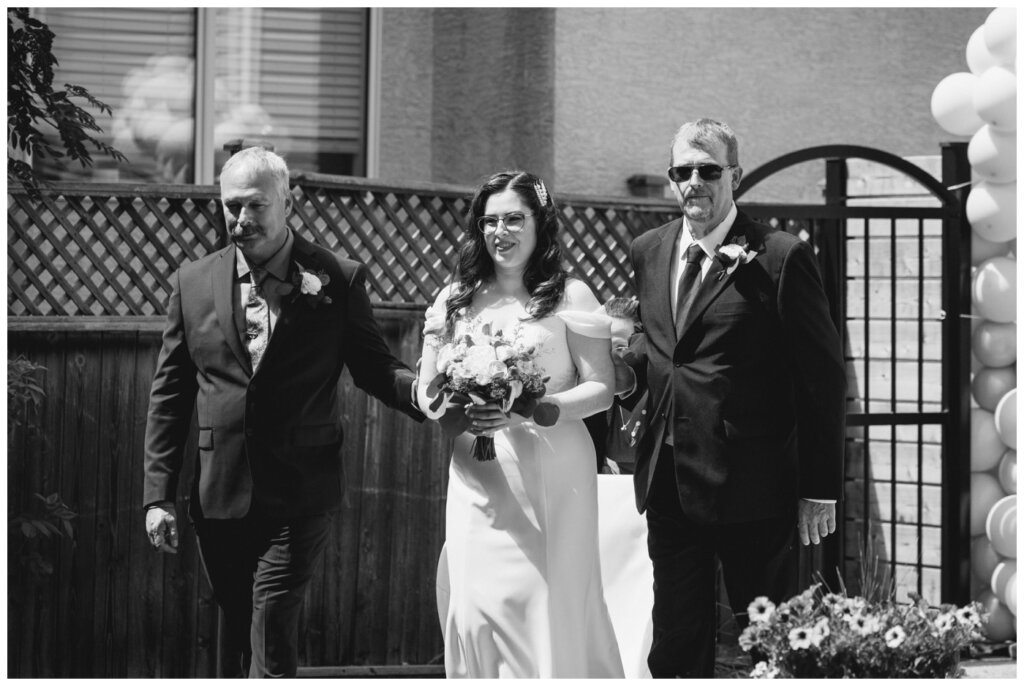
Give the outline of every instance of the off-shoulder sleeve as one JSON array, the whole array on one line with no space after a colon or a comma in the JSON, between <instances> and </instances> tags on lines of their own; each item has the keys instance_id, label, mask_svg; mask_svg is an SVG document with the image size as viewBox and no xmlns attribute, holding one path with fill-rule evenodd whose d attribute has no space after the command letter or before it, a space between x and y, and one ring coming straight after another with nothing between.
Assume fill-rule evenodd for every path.
<instances>
[{"instance_id":1,"label":"off-shoulder sleeve","mask_svg":"<svg viewBox=\"0 0 1024 686\"><path fill-rule=\"evenodd\" d=\"M558 311L553 314L565 322L566 326L575 333L592 338L611 338L611 317L604 313L603 308L593 311L571 310Z\"/></svg>"},{"instance_id":2,"label":"off-shoulder sleeve","mask_svg":"<svg viewBox=\"0 0 1024 686\"><path fill-rule=\"evenodd\" d=\"M446 305L448 297L449 287L444 287L433 302L425 312L423 332L424 336L433 335L438 335L445 329Z\"/></svg>"}]
</instances>

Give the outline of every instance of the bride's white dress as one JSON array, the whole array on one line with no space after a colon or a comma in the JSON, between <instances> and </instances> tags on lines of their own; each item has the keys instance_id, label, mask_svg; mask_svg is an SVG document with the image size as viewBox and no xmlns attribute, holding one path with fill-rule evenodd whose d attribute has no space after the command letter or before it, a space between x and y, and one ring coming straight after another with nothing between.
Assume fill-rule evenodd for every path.
<instances>
[{"instance_id":1,"label":"bride's white dress","mask_svg":"<svg viewBox=\"0 0 1024 686\"><path fill-rule=\"evenodd\" d=\"M582 420L561 420L549 429L528 421L494 434L497 459L480 463L472 455L473 436L467 433L456 437L450 466L446 516L446 540L438 565L438 608L445 641L445 666L448 677L498 678L503 677L623 677L623 666L603 591L599 555L596 462L593 444ZM549 376L548 394L576 386L577 374L568 345L567 330L591 337L609 337L609 320L598 312L561 310L541 320L522 323L541 342L538 362ZM443 316L443 296L426 315Z\"/></svg>"}]
</instances>

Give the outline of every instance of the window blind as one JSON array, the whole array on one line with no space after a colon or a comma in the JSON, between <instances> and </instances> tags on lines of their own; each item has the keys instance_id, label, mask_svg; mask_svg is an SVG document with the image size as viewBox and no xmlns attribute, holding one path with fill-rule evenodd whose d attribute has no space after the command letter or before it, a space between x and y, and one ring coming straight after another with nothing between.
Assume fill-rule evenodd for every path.
<instances>
[{"instance_id":1,"label":"window blind","mask_svg":"<svg viewBox=\"0 0 1024 686\"><path fill-rule=\"evenodd\" d=\"M79 84L113 108L113 116L96 116L106 139L130 158L128 167L97 159L97 169L89 170L45 164L47 174L53 178L84 177L162 182L191 182L195 107L195 61L214 60L214 120L197 122L213 131L217 170L226 158L221 146L232 138L265 138L294 168L327 173L362 175L364 171L368 9L362 8L216 8L216 54L196 54L195 9L185 8L105 9L45 8L32 11L55 32L55 53L60 63L54 82Z\"/></svg>"}]
</instances>

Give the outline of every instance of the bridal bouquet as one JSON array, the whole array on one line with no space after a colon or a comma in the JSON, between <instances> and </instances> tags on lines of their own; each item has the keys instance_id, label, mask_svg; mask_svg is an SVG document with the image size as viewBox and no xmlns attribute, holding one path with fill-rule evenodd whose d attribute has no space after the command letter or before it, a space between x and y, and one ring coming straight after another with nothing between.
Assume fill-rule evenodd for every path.
<instances>
[{"instance_id":1,"label":"bridal bouquet","mask_svg":"<svg viewBox=\"0 0 1024 686\"><path fill-rule=\"evenodd\" d=\"M539 402L546 392L545 383L548 379L536 362L538 347L536 342L528 340L522 328L517 326L508 336L500 330L492 331L491 324L476 318L459 327L454 336L447 340L435 333L429 333L426 342L436 350L436 364L438 375L431 383L441 391L430 406L430 411L437 411L441 405L455 397L465 398L476 404L497 403L505 413L515 412L532 419L541 426L551 426L557 421L558 408L552 404ZM472 447L475 459L483 461L496 457L493 436L477 436Z\"/></svg>"},{"instance_id":2,"label":"bridal bouquet","mask_svg":"<svg viewBox=\"0 0 1024 686\"><path fill-rule=\"evenodd\" d=\"M958 677L962 671L959 665L960 653L981 637L979 630L984 619L976 602L960 608L949 605L931 609L917 594L911 594L912 603L898 603L891 599L875 601L820 591L821 584L815 584L803 593L777 606L766 598L756 598L748 608L750 623L739 638L740 647L759 660L750 676L757 678L922 678Z\"/></svg>"}]
</instances>

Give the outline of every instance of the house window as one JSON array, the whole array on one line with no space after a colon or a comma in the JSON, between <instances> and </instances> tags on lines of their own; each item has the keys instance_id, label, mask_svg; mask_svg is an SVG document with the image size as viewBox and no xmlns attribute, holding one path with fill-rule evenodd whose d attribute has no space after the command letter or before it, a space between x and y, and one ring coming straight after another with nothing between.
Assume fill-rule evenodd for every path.
<instances>
[{"instance_id":1,"label":"house window","mask_svg":"<svg viewBox=\"0 0 1024 686\"><path fill-rule=\"evenodd\" d=\"M60 63L53 82L79 84L113 108L110 116L86 107L105 131L99 136L124 153L130 162L118 164L97 154L94 167L82 169L79 164L36 159L36 167L51 179L164 183L212 183L228 154L222 147L231 140L264 141L284 156L294 170L361 176L366 174L366 134L368 10L364 8L333 8L99 9L45 8L32 10L55 33L54 53Z\"/></svg>"}]
</instances>

